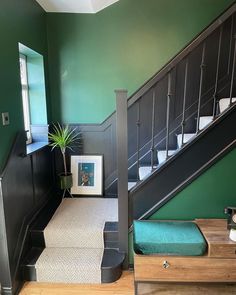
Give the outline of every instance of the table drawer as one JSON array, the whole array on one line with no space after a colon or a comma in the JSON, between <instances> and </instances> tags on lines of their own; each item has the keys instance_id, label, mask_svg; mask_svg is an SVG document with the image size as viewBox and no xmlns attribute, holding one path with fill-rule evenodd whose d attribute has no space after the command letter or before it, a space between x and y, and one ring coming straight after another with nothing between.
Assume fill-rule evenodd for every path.
<instances>
[{"instance_id":1,"label":"table drawer","mask_svg":"<svg viewBox=\"0 0 236 295\"><path fill-rule=\"evenodd\" d=\"M158 256L152 255L148 256L142 255L135 255L134 261L134 265L135 281L162 281L185 282L236 282L236 259L226 259L202 257L184 257L162 256Z\"/></svg>"}]
</instances>

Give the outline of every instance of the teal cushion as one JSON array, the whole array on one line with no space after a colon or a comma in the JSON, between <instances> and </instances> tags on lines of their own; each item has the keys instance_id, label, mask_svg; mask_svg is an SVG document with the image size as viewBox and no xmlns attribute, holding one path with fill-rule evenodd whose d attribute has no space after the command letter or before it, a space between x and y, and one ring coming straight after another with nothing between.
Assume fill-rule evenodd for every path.
<instances>
[{"instance_id":1,"label":"teal cushion","mask_svg":"<svg viewBox=\"0 0 236 295\"><path fill-rule=\"evenodd\" d=\"M192 222L174 222L170 221L166 222L154 221L134 221L134 249L136 253L149 254L159 254L185 256L197 256L202 255L206 252L207 245L204 238L201 233L196 224Z\"/></svg>"}]
</instances>

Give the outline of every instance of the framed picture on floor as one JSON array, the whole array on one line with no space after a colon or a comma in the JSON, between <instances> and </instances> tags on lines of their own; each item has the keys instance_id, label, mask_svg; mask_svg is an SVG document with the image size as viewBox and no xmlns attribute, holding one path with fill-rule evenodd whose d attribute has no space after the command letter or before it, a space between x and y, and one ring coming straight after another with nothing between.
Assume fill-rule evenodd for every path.
<instances>
[{"instance_id":1,"label":"framed picture on floor","mask_svg":"<svg viewBox=\"0 0 236 295\"><path fill-rule=\"evenodd\" d=\"M103 155L75 155L71 156L71 157L71 170L73 177L73 185L71 189L71 194L90 195L103 195Z\"/></svg>"}]
</instances>

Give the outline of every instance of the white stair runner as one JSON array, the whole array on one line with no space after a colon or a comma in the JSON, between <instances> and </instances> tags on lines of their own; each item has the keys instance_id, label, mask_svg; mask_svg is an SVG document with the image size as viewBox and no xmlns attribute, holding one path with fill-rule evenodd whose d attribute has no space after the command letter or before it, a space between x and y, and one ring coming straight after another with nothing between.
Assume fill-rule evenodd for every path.
<instances>
[{"instance_id":1,"label":"white stair runner","mask_svg":"<svg viewBox=\"0 0 236 295\"><path fill-rule=\"evenodd\" d=\"M230 102L230 98L223 98L219 100L219 105L220 113L224 112L229 106ZM236 97L232 98L232 101L233 103L236 102Z\"/></svg>"},{"instance_id":2,"label":"white stair runner","mask_svg":"<svg viewBox=\"0 0 236 295\"><path fill-rule=\"evenodd\" d=\"M150 174L152 170L152 167L150 166L142 166L144 167L140 167L139 170L139 179L142 180Z\"/></svg>"},{"instance_id":3,"label":"white stair runner","mask_svg":"<svg viewBox=\"0 0 236 295\"><path fill-rule=\"evenodd\" d=\"M45 229L44 234L46 247L67 247L90 248L103 248L103 229L106 221L118 221L117 203L117 199L97 198L69 198L63 200L49 223Z\"/></svg>"},{"instance_id":4,"label":"white stair runner","mask_svg":"<svg viewBox=\"0 0 236 295\"><path fill-rule=\"evenodd\" d=\"M39 282L67 283L101 283L101 265L103 253L103 249L91 249L69 248L46 248L41 255L36 264L37 280Z\"/></svg>"},{"instance_id":5,"label":"white stair runner","mask_svg":"<svg viewBox=\"0 0 236 295\"><path fill-rule=\"evenodd\" d=\"M213 120L213 116L202 116L201 118L200 116L199 125L199 129L202 130L210 124Z\"/></svg>"},{"instance_id":6,"label":"white stair runner","mask_svg":"<svg viewBox=\"0 0 236 295\"><path fill-rule=\"evenodd\" d=\"M101 264L104 247L103 230L106 221L118 221L118 206L117 199L99 198L75 198L71 199L64 199L56 211L54 215L44 231L44 235L46 247L36 263L36 268L37 280L42 282L87 283L97 283L101 282Z\"/></svg>"},{"instance_id":7,"label":"white stair runner","mask_svg":"<svg viewBox=\"0 0 236 295\"><path fill-rule=\"evenodd\" d=\"M202 130L207 127L213 120L213 116L201 116L199 122L199 129ZM152 171L152 167L150 166L143 166L139 168L139 179L142 180L148 176ZM223 98L219 100L219 107L220 113L224 112L229 106L230 102L230 98ZM161 150L157 152L158 164L163 164L166 160L166 152L165 150ZM183 142L184 144L190 141L197 134L193 133L185 133L183 136ZM178 134L177 137L177 143L178 149L181 148L182 144L182 134ZM177 152L177 150L169 150L167 155L171 156ZM232 97L232 103L236 103L236 97ZM132 183L129 183L129 191L132 187Z\"/></svg>"},{"instance_id":8,"label":"white stair runner","mask_svg":"<svg viewBox=\"0 0 236 295\"><path fill-rule=\"evenodd\" d=\"M166 152L165 150L163 151L159 151L157 152L158 162L160 164L166 161ZM169 150L168 152L168 156L172 156L176 151L177 150Z\"/></svg>"},{"instance_id":9,"label":"white stair runner","mask_svg":"<svg viewBox=\"0 0 236 295\"><path fill-rule=\"evenodd\" d=\"M129 191L135 186L137 182L128 182L128 191Z\"/></svg>"},{"instance_id":10,"label":"white stair runner","mask_svg":"<svg viewBox=\"0 0 236 295\"><path fill-rule=\"evenodd\" d=\"M213 116L201 116L199 122L199 129L202 130L208 126L213 120ZM148 176L151 172L152 170L151 166L144 166L139 168L139 179L142 180ZM230 100L229 98L223 98L219 100L219 105L220 113L224 112L229 106ZM163 151L159 151L157 152L158 164L163 164L166 160L166 152L165 150ZM183 136L183 142L184 144L191 140L196 134L194 133L185 133ZM182 144L182 134L178 134L177 137L177 144L178 148L181 148ZM169 150L168 153L169 156L172 156L178 150ZM236 97L235 97L231 99L234 104L236 101Z\"/></svg>"},{"instance_id":11,"label":"white stair runner","mask_svg":"<svg viewBox=\"0 0 236 295\"><path fill-rule=\"evenodd\" d=\"M194 133L186 133L188 134L184 134L183 137L183 143L186 143L192 139L196 134ZM178 134L180 135L177 135L177 140L178 148L181 148L182 144L182 134Z\"/></svg>"}]
</instances>

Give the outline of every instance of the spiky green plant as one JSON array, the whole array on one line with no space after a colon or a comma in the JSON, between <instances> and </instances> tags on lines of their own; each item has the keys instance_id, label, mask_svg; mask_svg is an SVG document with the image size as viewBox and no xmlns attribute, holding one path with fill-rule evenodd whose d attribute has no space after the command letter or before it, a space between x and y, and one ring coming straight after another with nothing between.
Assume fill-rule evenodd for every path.
<instances>
[{"instance_id":1,"label":"spiky green plant","mask_svg":"<svg viewBox=\"0 0 236 295\"><path fill-rule=\"evenodd\" d=\"M64 171L65 175L67 175L66 158L66 149L71 149L72 151L72 145L77 142L79 141L79 135L80 134L76 133L76 128L73 129L68 126L69 125L63 126L58 123L57 124L53 124L53 128L52 132L49 132L48 136L50 143L48 144L52 147L52 151L55 148L59 148L62 154L63 159Z\"/></svg>"}]
</instances>

